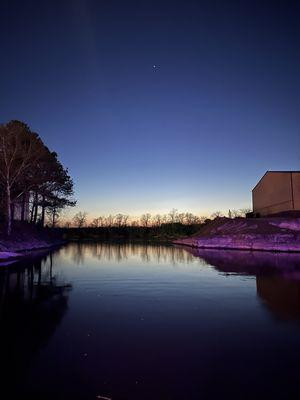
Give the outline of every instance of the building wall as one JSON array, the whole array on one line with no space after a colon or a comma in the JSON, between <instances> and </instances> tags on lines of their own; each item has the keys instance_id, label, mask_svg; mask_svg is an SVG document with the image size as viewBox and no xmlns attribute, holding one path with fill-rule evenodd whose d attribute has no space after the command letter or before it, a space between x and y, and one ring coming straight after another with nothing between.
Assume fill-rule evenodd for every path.
<instances>
[{"instance_id":1,"label":"building wall","mask_svg":"<svg viewBox=\"0 0 300 400\"><path fill-rule=\"evenodd\" d=\"M258 213L262 216L289 211L300 210L300 172L268 172L266 174L252 191L253 203L253 212Z\"/></svg>"}]
</instances>

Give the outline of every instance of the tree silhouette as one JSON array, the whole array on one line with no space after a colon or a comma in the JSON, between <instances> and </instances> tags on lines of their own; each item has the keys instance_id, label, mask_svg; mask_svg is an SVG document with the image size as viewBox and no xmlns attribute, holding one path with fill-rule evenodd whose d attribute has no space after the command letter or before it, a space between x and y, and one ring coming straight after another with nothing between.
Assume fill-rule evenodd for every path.
<instances>
[{"instance_id":1,"label":"tree silhouette","mask_svg":"<svg viewBox=\"0 0 300 400\"><path fill-rule=\"evenodd\" d=\"M4 194L1 200L4 205L6 221L7 221L7 234L11 235L14 204L17 202L22 204L21 216L21 220L25 220L25 211L26 203L30 198L32 204L30 221L36 223L38 219L39 209L41 207L40 223L44 226L45 215L46 209L53 214L52 225L55 225L55 219L59 211L66 206L73 206L77 203L72 199L73 193L73 182L67 171L58 160L56 153L50 151L44 144L38 134L32 132L26 124L19 121L14 120L0 126L0 186Z\"/></svg>"}]
</instances>

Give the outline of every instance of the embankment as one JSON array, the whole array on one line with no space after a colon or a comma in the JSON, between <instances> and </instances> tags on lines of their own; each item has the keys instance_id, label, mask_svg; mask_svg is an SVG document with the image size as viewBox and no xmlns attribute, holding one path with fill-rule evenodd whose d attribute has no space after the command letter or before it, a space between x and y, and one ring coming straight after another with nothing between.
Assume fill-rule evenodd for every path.
<instances>
[{"instance_id":1,"label":"embankment","mask_svg":"<svg viewBox=\"0 0 300 400\"><path fill-rule=\"evenodd\" d=\"M8 237L5 234L3 227L0 231L0 261L22 257L30 252L55 246L62 244L64 242L61 234L50 229L36 227L29 224L15 224L12 235Z\"/></svg>"},{"instance_id":2,"label":"embankment","mask_svg":"<svg viewBox=\"0 0 300 400\"><path fill-rule=\"evenodd\" d=\"M175 240L173 243L199 248L216 249L227 249L250 250L289 252L300 252L300 218L265 218L253 219L237 218L233 219L225 218L218 218L202 227L198 233L190 237Z\"/></svg>"}]
</instances>

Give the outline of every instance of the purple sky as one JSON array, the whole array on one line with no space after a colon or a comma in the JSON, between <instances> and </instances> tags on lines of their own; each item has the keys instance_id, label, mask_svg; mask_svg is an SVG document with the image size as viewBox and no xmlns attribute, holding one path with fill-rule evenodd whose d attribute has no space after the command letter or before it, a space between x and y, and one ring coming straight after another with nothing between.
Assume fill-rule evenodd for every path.
<instances>
[{"instance_id":1,"label":"purple sky","mask_svg":"<svg viewBox=\"0 0 300 400\"><path fill-rule=\"evenodd\" d=\"M300 82L299 31L300 7L293 1L94 1L90 0L16 1L1 1L0 42L1 46L0 103L0 122L15 119L23 120L39 133L49 147L56 151L74 179L79 209L87 211L90 216L121 212L138 215L144 212L166 212L173 208L204 215L217 210L246 207L251 204L251 189L267 169L300 169Z\"/></svg>"}]
</instances>

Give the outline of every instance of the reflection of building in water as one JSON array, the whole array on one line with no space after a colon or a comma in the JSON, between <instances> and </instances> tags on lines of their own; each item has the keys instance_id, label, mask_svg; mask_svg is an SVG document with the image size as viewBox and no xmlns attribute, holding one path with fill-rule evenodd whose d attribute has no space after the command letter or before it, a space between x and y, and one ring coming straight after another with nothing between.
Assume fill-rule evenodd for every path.
<instances>
[{"instance_id":1,"label":"reflection of building in water","mask_svg":"<svg viewBox=\"0 0 300 400\"><path fill-rule=\"evenodd\" d=\"M186 248L186 250L195 256L200 257L212 266L223 273L255 276L256 280L257 294L262 301L273 314L280 318L289 319L300 319L300 253L277 253L225 250L212 250L206 249Z\"/></svg>"},{"instance_id":2,"label":"reflection of building in water","mask_svg":"<svg viewBox=\"0 0 300 400\"><path fill-rule=\"evenodd\" d=\"M19 263L0 272L0 341L1 361L5 368L1 376L1 383L11 384L18 389L28 365L36 353L50 338L61 321L67 308L67 291L71 286L60 284L53 273L51 254L47 259L40 258L25 264Z\"/></svg>"},{"instance_id":3,"label":"reflection of building in water","mask_svg":"<svg viewBox=\"0 0 300 400\"><path fill-rule=\"evenodd\" d=\"M221 272L230 273L253 275L270 273L273 274L276 272L295 278L298 276L300 280L300 253L284 253L253 251L231 250L202 249L189 247L185 247L185 250L197 257L201 258Z\"/></svg>"},{"instance_id":4,"label":"reflection of building in water","mask_svg":"<svg viewBox=\"0 0 300 400\"><path fill-rule=\"evenodd\" d=\"M298 281L288 280L279 275L275 276L257 276L256 279L257 293L269 310L278 317L285 319L300 319L300 282Z\"/></svg>"},{"instance_id":5,"label":"reflection of building in water","mask_svg":"<svg viewBox=\"0 0 300 400\"><path fill-rule=\"evenodd\" d=\"M130 258L135 258L140 259L144 262L167 262L172 264L183 263L190 263L195 261L194 257L181 247L175 248L177 247L151 244L113 243L94 242L86 243L79 243L73 243L66 247L65 251L70 254L73 260L77 264L83 264L85 261L85 257L92 257L101 260L120 262L125 261Z\"/></svg>"}]
</instances>

